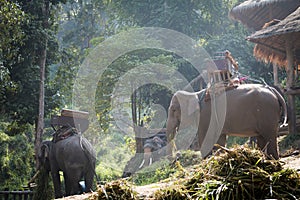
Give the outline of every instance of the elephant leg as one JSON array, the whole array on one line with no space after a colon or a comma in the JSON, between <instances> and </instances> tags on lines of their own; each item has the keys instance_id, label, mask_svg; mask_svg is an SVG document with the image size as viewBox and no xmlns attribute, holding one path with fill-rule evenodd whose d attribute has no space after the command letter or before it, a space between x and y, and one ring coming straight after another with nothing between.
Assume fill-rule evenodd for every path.
<instances>
[{"instance_id":1,"label":"elephant leg","mask_svg":"<svg viewBox=\"0 0 300 200\"><path fill-rule=\"evenodd\" d=\"M69 187L68 185L69 188L70 186L70 195L72 195L79 194L81 190L80 189L79 181L80 181L82 174L82 170L81 168L77 169L77 168L75 169L69 169L67 174L68 178Z\"/></svg>"},{"instance_id":2,"label":"elephant leg","mask_svg":"<svg viewBox=\"0 0 300 200\"><path fill-rule=\"evenodd\" d=\"M224 134L221 134L217 142L217 144L219 144L221 146L225 147L226 145L226 137L228 137ZM213 151L215 151L219 148L215 146L214 146L213 149Z\"/></svg>"},{"instance_id":3,"label":"elephant leg","mask_svg":"<svg viewBox=\"0 0 300 200\"><path fill-rule=\"evenodd\" d=\"M65 186L65 190L66 196L69 196L71 192L71 188L70 187L71 185L70 180L67 174L68 173L64 173L64 178Z\"/></svg>"},{"instance_id":4,"label":"elephant leg","mask_svg":"<svg viewBox=\"0 0 300 200\"><path fill-rule=\"evenodd\" d=\"M225 134L221 134L217 142L217 144L221 145L221 146L225 147L226 143L226 135Z\"/></svg>"},{"instance_id":5,"label":"elephant leg","mask_svg":"<svg viewBox=\"0 0 300 200\"><path fill-rule=\"evenodd\" d=\"M271 139L269 144L267 148L268 155L271 155L274 159L278 160L279 158L278 148L277 141L277 137L273 137L275 138Z\"/></svg>"},{"instance_id":6,"label":"elephant leg","mask_svg":"<svg viewBox=\"0 0 300 200\"><path fill-rule=\"evenodd\" d=\"M95 173L94 169L92 169L88 170L85 174L85 191L83 192L91 192L92 190L93 183L94 177L94 173Z\"/></svg>"},{"instance_id":7,"label":"elephant leg","mask_svg":"<svg viewBox=\"0 0 300 200\"><path fill-rule=\"evenodd\" d=\"M257 139L257 143L259 148L264 151L267 155L273 157L275 159L279 159L279 156L277 142L277 136L270 138L267 139L261 136L258 136Z\"/></svg>"},{"instance_id":8,"label":"elephant leg","mask_svg":"<svg viewBox=\"0 0 300 200\"><path fill-rule=\"evenodd\" d=\"M60 176L58 171L53 171L53 172L51 171L52 178L55 192L55 198L59 198L63 196L63 194L61 189L61 185Z\"/></svg>"}]
</instances>

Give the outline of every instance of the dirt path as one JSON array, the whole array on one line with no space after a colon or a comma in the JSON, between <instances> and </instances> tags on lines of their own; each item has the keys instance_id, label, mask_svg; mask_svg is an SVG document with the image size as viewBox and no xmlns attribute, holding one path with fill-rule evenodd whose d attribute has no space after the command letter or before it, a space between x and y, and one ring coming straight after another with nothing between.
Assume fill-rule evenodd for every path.
<instances>
[{"instance_id":1,"label":"dirt path","mask_svg":"<svg viewBox=\"0 0 300 200\"><path fill-rule=\"evenodd\" d=\"M139 195L140 199L147 200L154 200L153 195L156 191L161 189L166 188L172 184L171 182L164 182L162 183L155 183L143 186L136 186L133 188Z\"/></svg>"},{"instance_id":2,"label":"dirt path","mask_svg":"<svg viewBox=\"0 0 300 200\"><path fill-rule=\"evenodd\" d=\"M299 173L300 169L300 153L299 155L291 156L279 159L283 162L284 162L284 167L289 168L291 168L297 170Z\"/></svg>"},{"instance_id":3,"label":"dirt path","mask_svg":"<svg viewBox=\"0 0 300 200\"><path fill-rule=\"evenodd\" d=\"M134 190L139 194L139 198L145 200L154 200L153 195L157 190L168 187L171 183L153 183L155 184L151 184L143 186L134 186L133 190ZM94 194L92 193L85 193L87 194L77 195L71 196L59 199L56 200L86 200Z\"/></svg>"}]
</instances>

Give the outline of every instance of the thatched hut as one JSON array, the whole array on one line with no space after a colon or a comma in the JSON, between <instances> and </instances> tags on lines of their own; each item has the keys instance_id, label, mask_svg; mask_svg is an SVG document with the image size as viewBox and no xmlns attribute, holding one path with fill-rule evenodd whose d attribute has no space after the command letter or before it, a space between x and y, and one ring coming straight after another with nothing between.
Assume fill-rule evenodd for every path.
<instances>
[{"instance_id":1,"label":"thatched hut","mask_svg":"<svg viewBox=\"0 0 300 200\"><path fill-rule=\"evenodd\" d=\"M291 47L293 51L295 63L299 63L300 59L300 6L298 9L283 20L280 21L276 24L265 28L261 30L256 32L247 38L248 40L257 44L254 49L254 54L257 58L267 62L277 63L279 66L283 66L287 67L287 56L286 47L287 43L291 43Z\"/></svg>"},{"instance_id":2,"label":"thatched hut","mask_svg":"<svg viewBox=\"0 0 300 200\"><path fill-rule=\"evenodd\" d=\"M299 18L298 20L299 12L298 8L300 5L300 0L248 0L235 7L230 11L230 17L241 22L249 28L253 30L261 30L247 38L249 40L258 44L254 48L254 53L257 58L265 61L273 63L274 84L278 86L279 80L278 82L277 67L278 65L285 66L287 73L287 86L286 86L288 98L289 112L289 133L296 133L295 97L293 96L300 93L293 90L293 85L295 81L295 66L297 66L297 60L299 60ZM264 27L267 23L268 28Z\"/></svg>"},{"instance_id":3,"label":"thatched hut","mask_svg":"<svg viewBox=\"0 0 300 200\"><path fill-rule=\"evenodd\" d=\"M287 17L291 13L295 11L300 5L300 0L248 0L234 7L230 12L230 17L242 23L251 29L258 30L262 29L265 23L275 19L281 20Z\"/></svg>"},{"instance_id":4,"label":"thatched hut","mask_svg":"<svg viewBox=\"0 0 300 200\"><path fill-rule=\"evenodd\" d=\"M261 30L265 25L267 23L271 21L275 21L282 20L297 9L300 5L300 0L247 0L239 5L232 8L230 12L230 17L235 20L239 21L252 30ZM273 64L274 85L279 85L278 74L278 68L277 63ZM262 50L262 48L259 49Z\"/></svg>"},{"instance_id":5,"label":"thatched hut","mask_svg":"<svg viewBox=\"0 0 300 200\"><path fill-rule=\"evenodd\" d=\"M287 74L287 79L286 90L288 91L289 117L289 133L296 133L296 123L295 106L295 102L294 95L300 94L300 91L294 91L295 75L298 70L298 65L300 62L300 6L297 10L276 24L265 28L253 34L247 38L249 41L257 43L257 44L254 50L254 53L256 57L263 60L267 62L272 62L280 65L285 67Z\"/></svg>"}]
</instances>

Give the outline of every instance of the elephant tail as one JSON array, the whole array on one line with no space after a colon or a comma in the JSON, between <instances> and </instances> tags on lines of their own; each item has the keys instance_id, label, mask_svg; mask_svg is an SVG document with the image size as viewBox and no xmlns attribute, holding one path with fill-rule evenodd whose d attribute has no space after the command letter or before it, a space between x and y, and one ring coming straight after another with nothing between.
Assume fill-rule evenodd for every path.
<instances>
[{"instance_id":1,"label":"elephant tail","mask_svg":"<svg viewBox=\"0 0 300 200\"><path fill-rule=\"evenodd\" d=\"M88 140L81 135L80 136L80 145L84 153L88 160L90 168L90 170L92 170L96 178L97 182L101 181L100 180L97 175L95 169L96 155L94 154L96 154L93 147L92 146Z\"/></svg>"},{"instance_id":2,"label":"elephant tail","mask_svg":"<svg viewBox=\"0 0 300 200\"><path fill-rule=\"evenodd\" d=\"M287 106L285 101L283 97L283 95L281 95L281 93L277 90L280 90L272 87L269 87L271 91L275 94L282 108L282 114L284 117L282 124L281 123L280 128L283 127L287 126L288 125L287 122Z\"/></svg>"}]
</instances>

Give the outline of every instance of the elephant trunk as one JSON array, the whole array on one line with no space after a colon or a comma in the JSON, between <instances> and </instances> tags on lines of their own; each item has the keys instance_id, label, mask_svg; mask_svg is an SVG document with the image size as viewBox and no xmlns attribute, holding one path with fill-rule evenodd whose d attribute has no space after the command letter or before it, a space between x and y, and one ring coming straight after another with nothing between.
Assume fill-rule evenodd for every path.
<instances>
[{"instance_id":1,"label":"elephant trunk","mask_svg":"<svg viewBox=\"0 0 300 200\"><path fill-rule=\"evenodd\" d=\"M31 179L29 180L28 185L30 188L30 184L33 183L34 183L34 182L37 178L40 172L40 166L37 171Z\"/></svg>"},{"instance_id":2,"label":"elephant trunk","mask_svg":"<svg viewBox=\"0 0 300 200\"><path fill-rule=\"evenodd\" d=\"M177 132L177 130L179 127L179 122L174 125L176 126L172 126L171 124L172 123L168 121L167 124L167 129L166 133L167 137L167 143L168 145L166 151L167 155L173 155L173 153L176 148L174 140L175 136Z\"/></svg>"},{"instance_id":3,"label":"elephant trunk","mask_svg":"<svg viewBox=\"0 0 300 200\"><path fill-rule=\"evenodd\" d=\"M42 164L39 170L36 174L32 179L36 179L37 189L36 187L37 192L33 195L37 195L33 198L35 199L52 199L54 198L53 193L52 194L53 189L50 183L49 172ZM36 178L33 178L35 177L36 175Z\"/></svg>"}]
</instances>

